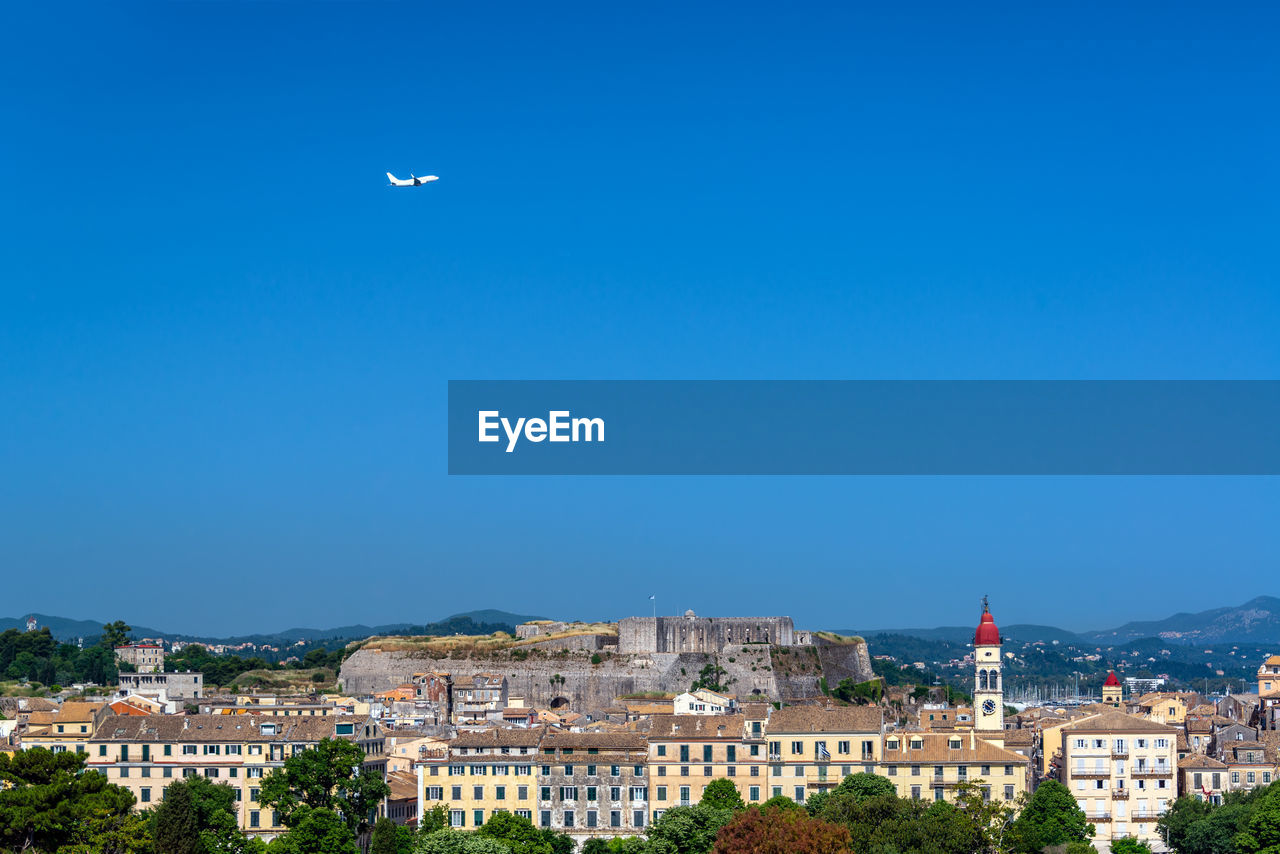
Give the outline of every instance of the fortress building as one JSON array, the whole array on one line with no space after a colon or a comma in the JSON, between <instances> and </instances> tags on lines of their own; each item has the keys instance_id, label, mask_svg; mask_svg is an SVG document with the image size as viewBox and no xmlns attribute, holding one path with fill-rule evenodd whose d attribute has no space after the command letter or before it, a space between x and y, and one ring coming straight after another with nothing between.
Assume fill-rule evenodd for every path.
<instances>
[{"instance_id":1,"label":"fortress building","mask_svg":"<svg viewBox=\"0 0 1280 854\"><path fill-rule=\"evenodd\" d=\"M791 646L798 642L792 619L784 616L766 617L735 617L727 618L699 617L690 609L682 616L642 617L627 617L619 622L618 650L620 654L667 653L693 653L716 654L733 645L760 644Z\"/></svg>"}]
</instances>

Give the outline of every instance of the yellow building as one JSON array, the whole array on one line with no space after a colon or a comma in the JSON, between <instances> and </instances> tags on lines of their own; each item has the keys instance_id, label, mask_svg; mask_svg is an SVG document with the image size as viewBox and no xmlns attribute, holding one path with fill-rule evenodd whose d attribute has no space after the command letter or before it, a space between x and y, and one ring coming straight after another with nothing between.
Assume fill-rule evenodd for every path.
<instances>
[{"instance_id":1,"label":"yellow building","mask_svg":"<svg viewBox=\"0 0 1280 854\"><path fill-rule=\"evenodd\" d=\"M87 767L105 774L109 782L128 788L136 796L136 809L147 809L161 800L165 786L175 780L199 775L235 789L240 829L257 836L270 837L285 831L277 815L257 802L262 776L283 765L286 759L318 744L324 738L342 738L360 745L366 754L365 766L385 774L385 758L382 754L380 727L369 718L299 717L277 719L254 715L236 716L212 715L117 715L103 720L89 741Z\"/></svg>"},{"instance_id":2,"label":"yellow building","mask_svg":"<svg viewBox=\"0 0 1280 854\"><path fill-rule=\"evenodd\" d=\"M1186 702L1177 694L1168 692L1155 692L1144 695L1136 703L1141 713L1154 722L1172 726L1180 726L1185 723L1188 709Z\"/></svg>"},{"instance_id":3,"label":"yellow building","mask_svg":"<svg viewBox=\"0 0 1280 854\"><path fill-rule=\"evenodd\" d=\"M544 728L530 729L516 728L461 733L444 749L422 751L425 755L416 764L419 795L419 817L440 804L448 809L451 826L461 828L478 827L496 811L508 811L534 821L537 779L535 769L540 759L539 748L545 732Z\"/></svg>"},{"instance_id":4,"label":"yellow building","mask_svg":"<svg viewBox=\"0 0 1280 854\"><path fill-rule=\"evenodd\" d=\"M653 791L652 806L655 819L670 807L698 804L707 785L718 777L734 780L746 804L761 802L769 797L763 738L746 741L747 719L741 714L728 715L663 715L652 718L647 747L650 784Z\"/></svg>"},{"instance_id":5,"label":"yellow building","mask_svg":"<svg viewBox=\"0 0 1280 854\"><path fill-rule=\"evenodd\" d=\"M22 738L22 749L42 747L54 752L87 752L89 742L101 720L112 717L112 712L105 702L79 702L67 701L49 716L49 721L29 728Z\"/></svg>"},{"instance_id":6,"label":"yellow building","mask_svg":"<svg viewBox=\"0 0 1280 854\"><path fill-rule=\"evenodd\" d=\"M862 772L875 773L882 755L883 714L879 706L785 706L770 714L766 727L768 738L768 796L784 795L802 804L808 795L836 787L847 775Z\"/></svg>"},{"instance_id":7,"label":"yellow building","mask_svg":"<svg viewBox=\"0 0 1280 854\"><path fill-rule=\"evenodd\" d=\"M900 798L954 801L957 784L974 783L981 787L984 797L1010 803L1027 790L1031 760L1026 756L998 747L971 730L961 733L907 731L890 733L884 736L883 758L879 772L893 782Z\"/></svg>"},{"instance_id":8,"label":"yellow building","mask_svg":"<svg viewBox=\"0 0 1280 854\"><path fill-rule=\"evenodd\" d=\"M1159 840L1155 822L1177 796L1177 729L1144 718L1108 711L1062 726L1057 732L1058 743L1052 747L1061 753L1059 777L1076 798L1079 805L1095 828L1095 842L1127 837L1151 841ZM1048 754L1052 746L1046 741L1044 749Z\"/></svg>"}]
</instances>

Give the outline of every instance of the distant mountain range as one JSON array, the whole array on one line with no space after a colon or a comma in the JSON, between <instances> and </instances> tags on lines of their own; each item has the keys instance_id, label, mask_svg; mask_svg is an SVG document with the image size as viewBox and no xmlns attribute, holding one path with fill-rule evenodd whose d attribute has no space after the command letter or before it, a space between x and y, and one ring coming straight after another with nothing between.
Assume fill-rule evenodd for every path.
<instances>
[{"instance_id":1,"label":"distant mountain range","mask_svg":"<svg viewBox=\"0 0 1280 854\"><path fill-rule=\"evenodd\" d=\"M437 622L424 624L398 623L370 626L359 624L326 629L292 628L280 632L229 637L202 636L164 631L132 624L131 636L227 644L249 643L262 644L290 644L300 640L361 639L377 635L422 634L489 633L500 630L513 631L516 624L544 618L486 609L452 615ZM101 635L104 623L91 620L77 620L42 614L26 614L19 618L0 618L0 632L12 628L25 631L27 616L34 616L41 627L47 626L56 638L67 641L83 638L88 641Z\"/></svg>"},{"instance_id":2,"label":"distant mountain range","mask_svg":"<svg viewBox=\"0 0 1280 854\"><path fill-rule=\"evenodd\" d=\"M1001 625L1001 633L1008 639L1023 642L1045 641L1085 645L1091 644L1110 645L1148 638L1159 638L1167 644L1195 645L1210 643L1280 644L1280 598L1263 595L1238 606L1212 609L1196 613L1180 613L1161 620L1131 622L1110 630L1076 633L1050 626L1027 624ZM841 634L858 634L862 635L893 634L954 643L971 643L975 628L971 626L949 626L933 628L911 628L868 630L841 630Z\"/></svg>"}]
</instances>

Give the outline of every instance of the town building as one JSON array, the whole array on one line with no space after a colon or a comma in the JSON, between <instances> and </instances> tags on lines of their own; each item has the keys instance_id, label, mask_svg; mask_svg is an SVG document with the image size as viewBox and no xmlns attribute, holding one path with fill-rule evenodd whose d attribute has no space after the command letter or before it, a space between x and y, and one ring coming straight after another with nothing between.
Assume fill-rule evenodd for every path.
<instances>
[{"instance_id":1,"label":"town building","mask_svg":"<svg viewBox=\"0 0 1280 854\"><path fill-rule=\"evenodd\" d=\"M508 706L508 682L504 675L492 673L479 673L467 680L461 680L453 685L452 696L453 722L462 725L483 723L490 720L501 721L502 711Z\"/></svg>"},{"instance_id":2,"label":"town building","mask_svg":"<svg viewBox=\"0 0 1280 854\"><path fill-rule=\"evenodd\" d=\"M651 791L647 765L647 740L643 734L631 732L552 732L541 741L537 772L537 826L571 834L577 842L591 837L632 836L641 835L648 824Z\"/></svg>"},{"instance_id":3,"label":"town building","mask_svg":"<svg viewBox=\"0 0 1280 854\"><path fill-rule=\"evenodd\" d=\"M103 773L109 782L129 789L136 798L135 809L147 809L160 801L165 786L174 780L199 775L235 789L239 826L244 832L267 839L285 830L279 816L258 802L262 776L284 765L285 760L317 745L324 738L342 738L358 744L366 756L364 766L386 777L381 728L368 718L302 717L277 719L253 716L194 715L118 715L103 719L88 743L87 768Z\"/></svg>"},{"instance_id":4,"label":"town building","mask_svg":"<svg viewBox=\"0 0 1280 854\"><path fill-rule=\"evenodd\" d=\"M134 693L163 700L192 700L201 698L204 694L203 674L195 672L171 673L151 672L149 673L120 673L118 677L118 691L122 694Z\"/></svg>"},{"instance_id":5,"label":"town building","mask_svg":"<svg viewBox=\"0 0 1280 854\"><path fill-rule=\"evenodd\" d=\"M812 794L833 788L851 773L875 773L882 755L883 715L879 706L836 706L794 705L772 712L767 722L769 772L768 776L769 796L784 795L801 804Z\"/></svg>"},{"instance_id":6,"label":"town building","mask_svg":"<svg viewBox=\"0 0 1280 854\"><path fill-rule=\"evenodd\" d=\"M68 752L87 753L89 742L101 721L109 718L114 714L107 704L102 702L65 702L49 715L47 723L43 721L33 728L29 725L22 737L22 749L42 747L55 753Z\"/></svg>"},{"instance_id":7,"label":"town building","mask_svg":"<svg viewBox=\"0 0 1280 854\"><path fill-rule=\"evenodd\" d=\"M985 799L997 799L1011 804L1029 788L1031 757L1014 753L980 737L975 729L961 733L904 731L887 733L883 738L883 757L880 762L881 773L893 782L899 796L919 800L954 801L960 784L971 783L978 786Z\"/></svg>"},{"instance_id":8,"label":"town building","mask_svg":"<svg viewBox=\"0 0 1280 854\"><path fill-rule=\"evenodd\" d=\"M163 672L165 655L163 645L155 643L138 642L124 646L116 647L114 651L117 660L132 666L137 673L150 673Z\"/></svg>"},{"instance_id":9,"label":"town building","mask_svg":"<svg viewBox=\"0 0 1280 854\"><path fill-rule=\"evenodd\" d=\"M1155 822L1177 796L1177 729L1139 717L1109 710L1057 728L1058 744L1054 745L1060 756L1059 775L1095 828L1095 842L1131 836L1148 842L1159 840ZM1051 752L1046 742L1045 753Z\"/></svg>"},{"instance_id":10,"label":"town building","mask_svg":"<svg viewBox=\"0 0 1280 854\"><path fill-rule=\"evenodd\" d=\"M1258 689L1258 715L1260 728L1267 730L1275 730L1280 728L1280 655L1270 655L1259 668L1257 673Z\"/></svg>"},{"instance_id":11,"label":"town building","mask_svg":"<svg viewBox=\"0 0 1280 854\"><path fill-rule=\"evenodd\" d=\"M711 715L732 713L736 710L737 704L736 698L711 691L705 688L700 688L695 691L682 693L675 697L673 703L673 710L676 715L697 714Z\"/></svg>"},{"instance_id":12,"label":"town building","mask_svg":"<svg viewBox=\"0 0 1280 854\"><path fill-rule=\"evenodd\" d=\"M534 822L536 776L535 768L540 758L538 751L546 729L497 729L460 733L445 749L423 749L415 766L417 780L420 817L436 806L443 806L448 811L450 827L473 828L479 826L496 811L508 811Z\"/></svg>"},{"instance_id":13,"label":"town building","mask_svg":"<svg viewBox=\"0 0 1280 854\"><path fill-rule=\"evenodd\" d=\"M655 818L670 807L697 804L709 782L719 777L734 780L746 804L759 804L770 797L763 732L758 740L744 738L746 721L742 714L729 715L663 715L652 718L647 745L647 762L653 795L652 805Z\"/></svg>"}]
</instances>

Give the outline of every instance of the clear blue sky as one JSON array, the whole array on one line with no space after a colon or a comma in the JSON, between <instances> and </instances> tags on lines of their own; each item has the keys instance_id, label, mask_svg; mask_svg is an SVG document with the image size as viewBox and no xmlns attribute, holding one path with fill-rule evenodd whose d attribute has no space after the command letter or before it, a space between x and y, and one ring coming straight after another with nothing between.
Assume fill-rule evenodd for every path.
<instances>
[{"instance_id":1,"label":"clear blue sky","mask_svg":"<svg viewBox=\"0 0 1280 854\"><path fill-rule=\"evenodd\" d=\"M0 145L0 617L35 611L210 633L430 619L480 606L580 619L648 612L650 591L666 613L790 613L805 627L967 624L987 592L1000 622L1042 621L1082 630L1278 593L1280 485L1276 478L449 478L444 471L447 379L710 378L1280 378L1279 14L1272 4L775 4L359 4L82 4L7 9ZM439 183L414 192L387 188L384 171L440 174Z\"/></svg>"}]
</instances>

